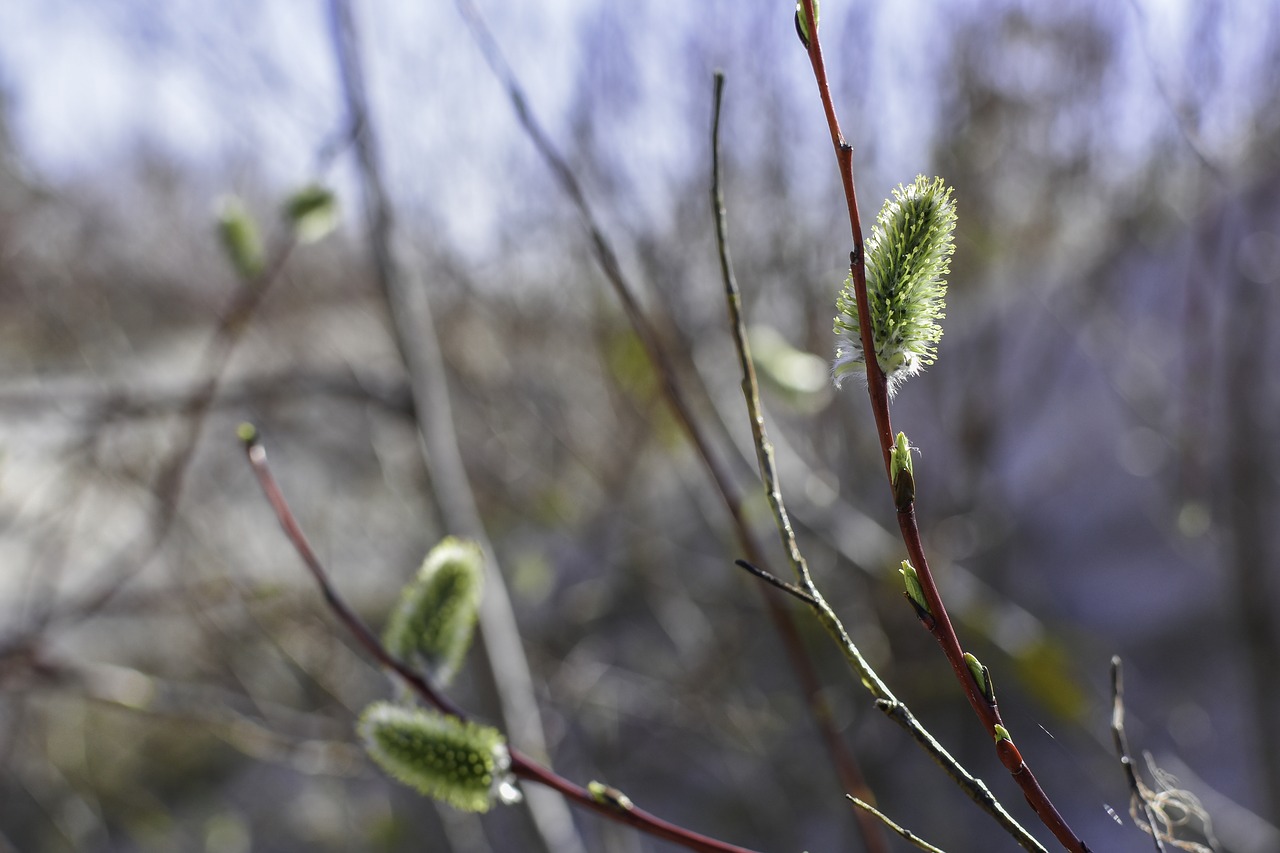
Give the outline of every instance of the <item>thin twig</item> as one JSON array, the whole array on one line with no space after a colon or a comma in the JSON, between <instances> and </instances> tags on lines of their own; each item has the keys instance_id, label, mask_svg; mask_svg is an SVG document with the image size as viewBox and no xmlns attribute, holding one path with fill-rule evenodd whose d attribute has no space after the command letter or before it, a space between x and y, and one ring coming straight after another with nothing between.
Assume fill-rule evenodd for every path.
<instances>
[{"instance_id":1,"label":"thin twig","mask_svg":"<svg viewBox=\"0 0 1280 853\"><path fill-rule=\"evenodd\" d=\"M909 501L898 510L898 523L911 563L916 569L931 619L922 620L938 642L971 706L983 725L988 738L996 732L1007 733L995 702L984 696L964 661L962 648L929 568L917 522L914 501ZM867 294L865 260L861 221L857 203L852 164L852 150L840 128L829 87L813 0L801 0L801 11L812 23L807 49L835 151L847 204L854 249L851 255L851 275L857 307L864 353L875 354ZM1089 848L1068 825L1039 783L1011 739L995 737L997 755L1020 788L1032 809L1065 848L1073 853L1088 853ZM892 485L888 475L893 436L886 379L875 357L864 357L868 392L886 472L886 482L892 496Z\"/></svg>"},{"instance_id":2,"label":"thin twig","mask_svg":"<svg viewBox=\"0 0 1280 853\"><path fill-rule=\"evenodd\" d=\"M893 821L880 811L870 804L855 797L849 796L850 801L859 808L869 813L890 829L918 848L933 853L944 853L946 852L926 842L912 832Z\"/></svg>"},{"instance_id":3,"label":"thin twig","mask_svg":"<svg viewBox=\"0 0 1280 853\"><path fill-rule=\"evenodd\" d=\"M1124 720L1125 712L1123 700L1123 677L1121 657L1113 656L1111 660L1111 681L1112 703L1111 729L1116 752L1130 790L1131 804L1140 803L1158 853L1167 853L1157 828L1157 822L1149 803L1143 794L1141 785L1136 773L1126 733Z\"/></svg>"},{"instance_id":4,"label":"thin twig","mask_svg":"<svg viewBox=\"0 0 1280 853\"><path fill-rule=\"evenodd\" d=\"M388 652L379 639L355 613L331 584L328 574L300 527L274 477L267 460L266 452L254 430L248 428L242 435L247 459L284 533L319 587L328 607L343 626L378 665L393 672L419 697L434 708L463 720L469 719L465 712L418 672ZM576 804L616 821L630 825L641 831L700 853L753 853L753 851L708 837L668 822L639 808L621 809L593 797L588 790L568 780L514 748L510 748L511 770L517 777L540 784L557 791Z\"/></svg>"},{"instance_id":5,"label":"thin twig","mask_svg":"<svg viewBox=\"0 0 1280 853\"><path fill-rule=\"evenodd\" d=\"M759 389L741 310L741 296L728 250L727 223L719 170L719 118L724 76L717 74L715 83L712 137L712 198L717 244L731 332L734 340L742 376L741 385L747 408L759 470L783 545L808 603L824 627L836 641L855 673L892 720L905 728L948 773L976 803L995 818L1026 850L1045 850L1001 805L982 782L973 777L944 749L896 697L867 661L848 634L842 623L816 587L800 549L781 492L772 444L768 437L759 396Z\"/></svg>"},{"instance_id":6,"label":"thin twig","mask_svg":"<svg viewBox=\"0 0 1280 853\"><path fill-rule=\"evenodd\" d=\"M739 559L733 563L756 577L777 588L789 594L808 606L816 608L820 606L817 599L796 585L789 583L745 560Z\"/></svg>"}]
</instances>

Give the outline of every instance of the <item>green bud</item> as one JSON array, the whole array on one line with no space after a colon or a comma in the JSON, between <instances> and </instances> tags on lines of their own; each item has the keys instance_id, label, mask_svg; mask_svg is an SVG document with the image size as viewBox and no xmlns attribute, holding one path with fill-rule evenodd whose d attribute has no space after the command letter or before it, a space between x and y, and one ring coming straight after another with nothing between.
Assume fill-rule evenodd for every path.
<instances>
[{"instance_id":1,"label":"green bud","mask_svg":"<svg viewBox=\"0 0 1280 853\"><path fill-rule=\"evenodd\" d=\"M309 243L317 241L328 235L336 226L338 221L338 207L335 195L327 188L317 185L310 185L293 194L286 202L284 208L284 217L294 230L298 240L303 243Z\"/></svg>"},{"instance_id":2,"label":"green bud","mask_svg":"<svg viewBox=\"0 0 1280 853\"><path fill-rule=\"evenodd\" d=\"M615 788L593 780L586 786L591 797L595 802L605 805L609 805L624 811L629 811L633 809L634 805L627 795Z\"/></svg>"},{"instance_id":3,"label":"green bud","mask_svg":"<svg viewBox=\"0 0 1280 853\"><path fill-rule=\"evenodd\" d=\"M435 712L383 702L370 705L361 716L357 729L367 752L384 771L397 780L427 796L447 803L463 811L484 812L489 810L495 798L509 803L513 792L519 797L509 772L510 757L502 735L495 729Z\"/></svg>"},{"instance_id":4,"label":"green bud","mask_svg":"<svg viewBox=\"0 0 1280 853\"><path fill-rule=\"evenodd\" d=\"M447 685L461 664L472 640L482 589L484 555L480 547L474 542L448 537L435 546L427 555L415 579L405 587L384 631L384 645L393 656L422 669L437 685Z\"/></svg>"},{"instance_id":5,"label":"green bud","mask_svg":"<svg viewBox=\"0 0 1280 853\"><path fill-rule=\"evenodd\" d=\"M265 265L265 255L262 242L255 222L241 201L233 196L227 196L220 203L218 217L218 234L224 250L233 267L242 278L249 279L259 274Z\"/></svg>"},{"instance_id":6,"label":"green bud","mask_svg":"<svg viewBox=\"0 0 1280 853\"><path fill-rule=\"evenodd\" d=\"M988 669L971 653L965 652L963 658L975 682L984 698L990 703L994 704L995 700L993 687Z\"/></svg>"},{"instance_id":7,"label":"green bud","mask_svg":"<svg viewBox=\"0 0 1280 853\"><path fill-rule=\"evenodd\" d=\"M243 444L248 445L255 444L258 440L258 430L252 423L246 422L242 422L237 428L237 437Z\"/></svg>"},{"instance_id":8,"label":"green bud","mask_svg":"<svg viewBox=\"0 0 1280 853\"><path fill-rule=\"evenodd\" d=\"M1012 738L1006 728L1000 724L996 724L993 731L994 735L994 739L997 743L1003 741L1012 742Z\"/></svg>"},{"instance_id":9,"label":"green bud","mask_svg":"<svg viewBox=\"0 0 1280 853\"><path fill-rule=\"evenodd\" d=\"M952 192L939 177L929 182L922 174L911 184L898 187L882 208L866 246L866 285L873 346L877 362L886 377L891 395L904 380L917 374L933 363L942 329L938 321L944 318L946 278L954 245L952 236L956 219ZM838 314L834 322L838 343L833 373L836 384L865 364L856 297L851 274L837 299Z\"/></svg>"},{"instance_id":10,"label":"green bud","mask_svg":"<svg viewBox=\"0 0 1280 853\"><path fill-rule=\"evenodd\" d=\"M903 577L907 596L920 612L927 615L932 615L919 580L917 570L907 561L902 561L900 571Z\"/></svg>"},{"instance_id":11,"label":"green bud","mask_svg":"<svg viewBox=\"0 0 1280 853\"><path fill-rule=\"evenodd\" d=\"M915 500L915 485L911 448L904 432L898 432L890 456L890 474L896 508L905 509Z\"/></svg>"},{"instance_id":12,"label":"green bud","mask_svg":"<svg viewBox=\"0 0 1280 853\"><path fill-rule=\"evenodd\" d=\"M795 18L796 29L802 43L807 50L811 40L811 33L816 32L819 16L819 0L813 0L812 4L813 10L813 22L811 27L806 15L803 3L797 0Z\"/></svg>"}]
</instances>

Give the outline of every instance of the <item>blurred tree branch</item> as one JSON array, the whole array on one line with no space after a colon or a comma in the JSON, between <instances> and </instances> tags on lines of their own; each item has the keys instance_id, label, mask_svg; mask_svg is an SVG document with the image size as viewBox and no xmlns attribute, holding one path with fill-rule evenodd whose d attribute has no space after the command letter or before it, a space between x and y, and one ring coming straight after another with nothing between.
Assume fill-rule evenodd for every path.
<instances>
[{"instance_id":1,"label":"blurred tree branch","mask_svg":"<svg viewBox=\"0 0 1280 853\"><path fill-rule=\"evenodd\" d=\"M486 593L482 598L479 617L488 670L494 683L508 736L523 748L547 761L550 756L529 668L517 630L515 616L501 569L485 531L463 462L454 425L446 373L424 282L407 258L396 230L391 201L382 178L374 124L364 85L364 72L354 14L348 0L332 0L329 6L334 52L339 69L346 109L357 132L355 143L367 217L369 246L377 279L390 315L394 337L409 378L425 464L431 478L433 496L447 531L478 541L486 554ZM563 800L537 789L529 793L528 806L541 847L548 853L586 853Z\"/></svg>"}]
</instances>

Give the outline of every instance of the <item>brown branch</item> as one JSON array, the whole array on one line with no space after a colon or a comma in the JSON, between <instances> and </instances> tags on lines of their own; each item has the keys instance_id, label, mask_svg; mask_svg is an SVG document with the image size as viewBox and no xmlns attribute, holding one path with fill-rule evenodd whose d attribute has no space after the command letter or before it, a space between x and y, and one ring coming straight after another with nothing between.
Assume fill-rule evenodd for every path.
<instances>
[{"instance_id":1,"label":"brown branch","mask_svg":"<svg viewBox=\"0 0 1280 853\"><path fill-rule=\"evenodd\" d=\"M789 583L745 560L740 559L733 561L735 565L757 578L778 589L790 595L810 607L820 607L819 601L807 592L794 584Z\"/></svg>"},{"instance_id":2,"label":"brown branch","mask_svg":"<svg viewBox=\"0 0 1280 853\"><path fill-rule=\"evenodd\" d=\"M893 446L893 435L886 378L875 357L866 284L865 254L852 165L852 149L845 139L839 125L827 78L814 0L801 0L801 11L812 24L806 46L834 147L847 204L854 248L851 254L851 276L858 313L867 379L867 387L888 480L890 454ZM917 523L913 499L898 510L899 527L911 561L917 572L932 619L922 620L940 645L973 710L983 724L987 736L992 738L997 730L1005 732L996 703L984 697L963 659L963 652L928 565ZM1064 820L1043 789L1011 740L995 737L997 755L1020 788L1034 812L1065 848L1073 853L1086 853L1089 849Z\"/></svg>"},{"instance_id":3,"label":"brown branch","mask_svg":"<svg viewBox=\"0 0 1280 853\"><path fill-rule=\"evenodd\" d=\"M294 516L268 464L266 452L254 430L246 425L241 432L247 459L284 533L319 587L327 605L341 624L378 665L396 674L422 700L442 712L464 720L468 719L466 713L418 672L389 653L378 638L350 607L331 584L328 574ZM700 853L755 853L750 850L705 836L666 821L639 808L624 809L595 799L588 790L563 777L514 748L510 748L511 771L518 777L553 789L581 807L589 809L610 819Z\"/></svg>"}]
</instances>

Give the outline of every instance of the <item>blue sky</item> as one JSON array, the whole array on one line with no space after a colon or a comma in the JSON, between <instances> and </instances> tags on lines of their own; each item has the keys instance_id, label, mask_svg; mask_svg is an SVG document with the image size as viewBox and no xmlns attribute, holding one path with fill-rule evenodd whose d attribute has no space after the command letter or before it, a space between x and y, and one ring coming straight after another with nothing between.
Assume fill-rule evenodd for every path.
<instances>
[{"instance_id":1,"label":"blue sky","mask_svg":"<svg viewBox=\"0 0 1280 853\"><path fill-rule=\"evenodd\" d=\"M143 0L8 0L0 5L0 83L9 96L11 130L27 163L48 179L95 174L123 162L140 142L188 164L214 167L249 162L286 186L309 179L317 149L342 123L325 18L327 4L318 0L170 0L160 3ZM778 25L756 26L733 0L677 1L477 0L541 117L559 140L569 133L564 123L581 69L590 63L583 26L606 18L622 72L631 75L637 105L610 120L601 132L615 134L620 179L630 181L640 214L660 215L662 175L673 180L692 167L685 149L703 136L711 67L727 67L732 97L746 99L757 75L783 77L804 98L793 133L800 154L826 155L820 118L803 111L816 105L803 56L793 45L789 2L776 0ZM449 211L448 226L457 238L477 237L490 227L505 168L530 159L500 91L467 35L452 2L358 4L370 77L393 182L402 201ZM1156 81L1176 100L1195 101L1206 75L1216 78L1200 124L1210 145L1227 157L1247 134L1248 105L1265 78L1258 76L1259 49L1276 17L1264 1L1225 4L1207 23L1194 0L1107 6L1119 23L1123 59L1097 120L1106 123L1112 168L1123 171L1144 158L1153 135L1173 121ZM823 9L824 37L833 67L865 75L864 107L876 124L876 167L904 181L924 168L933 138L933 84L951 22L994 4L914 0L885 4L846 4L828 0ZM783 56L782 64L762 70L752 54L725 52L724 44L763 43L759 56ZM1219 61L1208 70L1185 59L1186 51L1208 39ZM686 60L691 42L701 46L700 62ZM1081 1L1053 9L1090 8Z\"/></svg>"}]
</instances>

